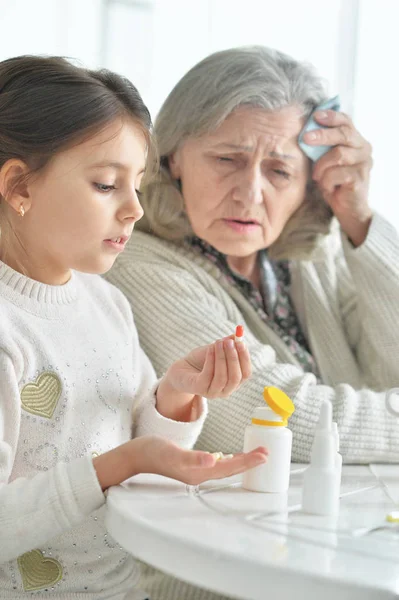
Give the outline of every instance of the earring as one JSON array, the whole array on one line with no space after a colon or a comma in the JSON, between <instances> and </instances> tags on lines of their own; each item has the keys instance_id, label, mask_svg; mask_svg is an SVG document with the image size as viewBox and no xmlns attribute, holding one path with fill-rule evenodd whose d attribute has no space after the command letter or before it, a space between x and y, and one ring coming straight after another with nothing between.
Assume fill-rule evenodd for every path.
<instances>
[{"instance_id":1,"label":"earring","mask_svg":"<svg viewBox=\"0 0 399 600\"><path fill-rule=\"evenodd\" d=\"M18 212L20 216L20 217L24 217L25 211L23 204L21 203L20 207L19 208Z\"/></svg>"}]
</instances>

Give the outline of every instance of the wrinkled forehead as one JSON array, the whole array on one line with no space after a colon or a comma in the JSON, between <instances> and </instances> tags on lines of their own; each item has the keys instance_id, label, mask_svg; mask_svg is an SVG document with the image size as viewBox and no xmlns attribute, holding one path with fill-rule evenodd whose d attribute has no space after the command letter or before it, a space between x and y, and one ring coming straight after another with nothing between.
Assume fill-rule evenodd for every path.
<instances>
[{"instance_id":1,"label":"wrinkled forehead","mask_svg":"<svg viewBox=\"0 0 399 600\"><path fill-rule=\"evenodd\" d=\"M304 157L298 145L298 137L304 123L303 111L298 107L289 107L276 111L268 111L264 109L253 107L240 107L231 113L218 128L202 137L201 142L209 147L230 149L233 151L254 152L261 147L267 153L281 156L287 158L299 158Z\"/></svg>"}]
</instances>

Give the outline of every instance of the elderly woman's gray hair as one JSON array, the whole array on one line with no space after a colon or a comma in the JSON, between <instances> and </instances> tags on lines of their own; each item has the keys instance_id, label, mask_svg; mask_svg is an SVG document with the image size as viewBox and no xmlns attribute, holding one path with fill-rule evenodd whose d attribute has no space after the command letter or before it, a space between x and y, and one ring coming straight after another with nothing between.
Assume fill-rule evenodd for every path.
<instances>
[{"instance_id":1,"label":"elderly woman's gray hair","mask_svg":"<svg viewBox=\"0 0 399 600\"><path fill-rule=\"evenodd\" d=\"M164 103L155 122L155 134L161 159L158 174L144 185L142 201L144 216L138 225L139 229L150 232L162 238L180 243L193 232L184 209L184 200L180 192L179 182L172 179L167 159L187 138L198 137L214 130L239 106L249 106L274 111L291 106L300 106L303 111L304 122L316 106L327 98L324 84L311 65L299 62L281 52L261 46L253 46L226 50L212 54L192 68L176 85ZM268 251L273 258L309 258L330 228L332 213L310 178L303 204L291 218L278 239Z\"/></svg>"}]
</instances>

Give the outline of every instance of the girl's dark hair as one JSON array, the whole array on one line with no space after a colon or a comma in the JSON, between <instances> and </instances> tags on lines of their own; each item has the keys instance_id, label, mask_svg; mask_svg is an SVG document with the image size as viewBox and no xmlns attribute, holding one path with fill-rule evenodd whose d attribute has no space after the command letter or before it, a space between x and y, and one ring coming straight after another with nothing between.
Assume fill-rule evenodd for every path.
<instances>
[{"instance_id":1,"label":"girl's dark hair","mask_svg":"<svg viewBox=\"0 0 399 600\"><path fill-rule=\"evenodd\" d=\"M153 145L151 141L151 120L149 112L135 86L125 78L107 70L91 70L75 66L61 57L20 56L0 62L0 169L7 160L14 158L23 160L33 172L42 169L55 153L95 133L117 118L129 117L139 125L147 139L149 151Z\"/></svg>"}]
</instances>

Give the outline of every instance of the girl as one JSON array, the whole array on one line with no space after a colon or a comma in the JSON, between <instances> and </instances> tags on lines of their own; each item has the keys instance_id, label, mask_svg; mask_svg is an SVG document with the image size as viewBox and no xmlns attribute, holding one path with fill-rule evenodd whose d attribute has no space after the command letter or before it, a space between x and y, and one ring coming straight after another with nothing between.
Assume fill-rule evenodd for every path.
<instances>
[{"instance_id":1,"label":"girl","mask_svg":"<svg viewBox=\"0 0 399 600\"><path fill-rule=\"evenodd\" d=\"M136 89L129 82L110 72L80 69L59 58L25 57L0 62L0 559L0 598L21 599L32 593L38 598L139 600L146 596L135 587L138 575L135 563L107 536L103 521L106 489L138 473L157 473L191 483L231 475L266 461L264 449L217 462L209 453L184 450L195 442L207 412L204 398L231 394L251 372L247 349L228 338L192 352L185 358L173 364L159 383L139 344L128 303L119 291L94 274L106 273L120 253L142 213L138 193L148 153L152 151L149 114Z\"/></svg>"}]
</instances>

